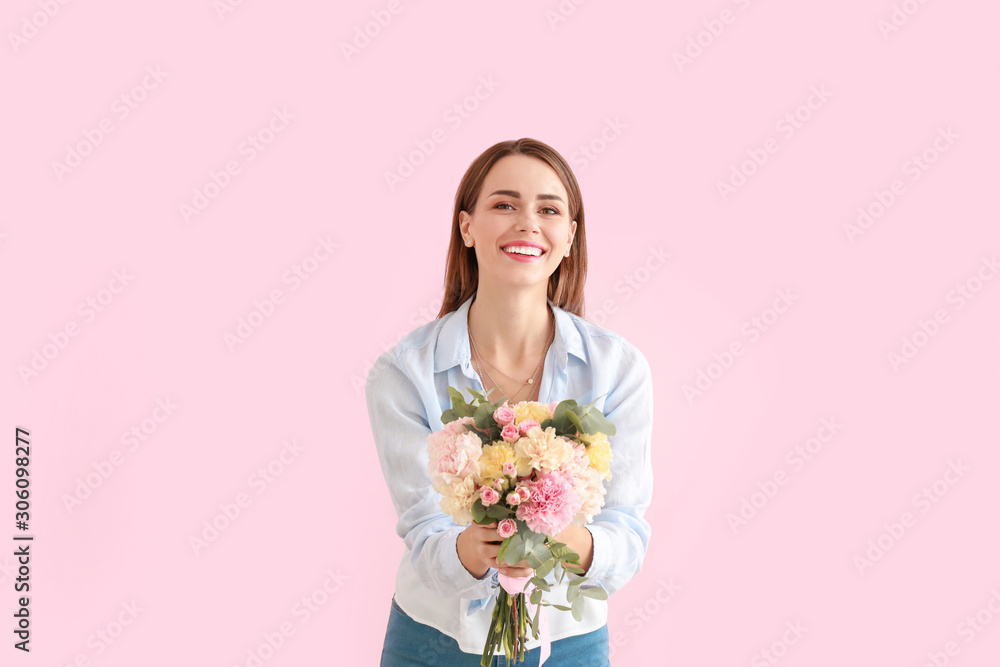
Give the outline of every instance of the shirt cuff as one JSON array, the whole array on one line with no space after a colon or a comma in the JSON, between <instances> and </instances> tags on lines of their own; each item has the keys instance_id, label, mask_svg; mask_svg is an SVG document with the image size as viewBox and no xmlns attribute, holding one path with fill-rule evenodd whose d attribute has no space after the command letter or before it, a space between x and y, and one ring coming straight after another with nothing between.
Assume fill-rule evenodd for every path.
<instances>
[{"instance_id":1,"label":"shirt cuff","mask_svg":"<svg viewBox=\"0 0 1000 667\"><path fill-rule=\"evenodd\" d=\"M585 575L587 579L585 587L602 585L603 580L612 564L613 553L610 535L599 525L591 524L584 527L593 535L593 553L590 567Z\"/></svg>"}]
</instances>

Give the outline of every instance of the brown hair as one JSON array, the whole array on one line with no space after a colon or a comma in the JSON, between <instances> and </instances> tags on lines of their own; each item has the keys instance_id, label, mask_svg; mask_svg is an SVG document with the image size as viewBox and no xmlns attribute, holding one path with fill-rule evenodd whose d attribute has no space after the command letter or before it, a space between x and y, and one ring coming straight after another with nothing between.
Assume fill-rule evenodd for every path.
<instances>
[{"instance_id":1,"label":"brown hair","mask_svg":"<svg viewBox=\"0 0 1000 667\"><path fill-rule=\"evenodd\" d=\"M556 172L568 193L569 220L575 220L577 225L569 256L564 258L549 279L547 294L555 306L583 317L587 260L584 209L579 185L569 165L557 151L544 143L530 138L498 142L475 159L464 174L456 194L451 235L445 274L445 293L438 318L455 310L476 291L478 284L478 266L474 247L464 246L459 221L461 211L474 211L485 177L496 162L507 155L520 154L540 159Z\"/></svg>"}]
</instances>

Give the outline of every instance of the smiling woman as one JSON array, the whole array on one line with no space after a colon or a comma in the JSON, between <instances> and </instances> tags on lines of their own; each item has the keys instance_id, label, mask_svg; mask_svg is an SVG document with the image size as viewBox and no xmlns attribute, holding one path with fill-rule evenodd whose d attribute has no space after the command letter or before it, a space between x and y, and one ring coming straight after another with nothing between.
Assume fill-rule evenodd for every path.
<instances>
[{"instance_id":1,"label":"smiling woman","mask_svg":"<svg viewBox=\"0 0 1000 667\"><path fill-rule=\"evenodd\" d=\"M512 566L498 560L501 539L496 523L459 525L441 509L442 496L433 488L428 470L427 437L442 428L442 412L450 407L449 387L485 392L491 401L535 401L549 405L572 396L581 404L592 403L615 427L605 505L588 525L570 525L554 537L577 553L589 586L601 586L610 596L640 571L651 531L643 516L651 500L652 378L644 355L621 336L583 318L587 258L583 203L578 182L563 157L545 143L527 138L495 144L472 162L462 179L455 197L442 307L436 319L413 330L377 359L366 381L366 400L379 459L398 518L397 533L404 542L382 655L382 665L479 665L495 607L498 575L529 576L535 572L524 559ZM545 666L608 666L607 600L589 600L580 619L553 609L548 616L551 650ZM549 571L547 601L566 605L569 583ZM525 665L538 665L543 650L540 639L528 639Z\"/></svg>"}]
</instances>

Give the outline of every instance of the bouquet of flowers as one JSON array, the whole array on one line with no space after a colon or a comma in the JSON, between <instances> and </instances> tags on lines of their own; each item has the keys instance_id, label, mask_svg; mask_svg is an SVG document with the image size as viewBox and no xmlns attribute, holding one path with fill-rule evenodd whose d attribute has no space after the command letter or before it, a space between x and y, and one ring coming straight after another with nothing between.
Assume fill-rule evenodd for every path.
<instances>
[{"instance_id":1,"label":"bouquet of flowers","mask_svg":"<svg viewBox=\"0 0 1000 667\"><path fill-rule=\"evenodd\" d=\"M547 404L529 401L493 404L483 395L470 389L473 399L470 404L457 389L448 386L453 406L442 414L443 429L428 435L428 468L434 489L442 495L440 507L459 524L490 524L497 520L497 531L502 540L497 559L512 566L524 559L535 572L533 578L498 575L500 587L481 662L486 667L502 645L509 664L523 660L529 624L535 639L539 637L539 614L543 605L571 612L577 621L582 620L585 598L607 599L607 592L599 587L580 587L586 580L576 552L554 538L569 525L586 526L603 507L612 454L607 435L615 435L615 427L591 404L582 406L572 399ZM542 592L552 590L544 578L557 567L560 585L567 571L572 574L566 596L569 607L542 601ZM547 657L547 642L542 649L542 661ZM529 582L533 587L529 595L524 589Z\"/></svg>"}]
</instances>

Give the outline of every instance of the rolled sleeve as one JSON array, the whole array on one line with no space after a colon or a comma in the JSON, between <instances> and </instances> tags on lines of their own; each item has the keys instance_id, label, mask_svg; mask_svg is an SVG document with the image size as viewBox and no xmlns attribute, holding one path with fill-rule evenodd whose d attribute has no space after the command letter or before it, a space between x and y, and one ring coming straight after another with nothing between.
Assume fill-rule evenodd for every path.
<instances>
[{"instance_id":1,"label":"rolled sleeve","mask_svg":"<svg viewBox=\"0 0 1000 667\"><path fill-rule=\"evenodd\" d=\"M427 438L431 431L417 388L389 351L377 359L366 380L366 399L372 431L380 463L398 518L396 531L410 550L413 566L424 586L443 597L479 599L489 597L493 584L489 570L481 580L473 576L460 561L457 551L457 536L465 528L455 523L451 516L440 510L440 495L433 489L427 467Z\"/></svg>"},{"instance_id":2,"label":"rolled sleeve","mask_svg":"<svg viewBox=\"0 0 1000 667\"><path fill-rule=\"evenodd\" d=\"M613 455L611 464L612 480L607 483L607 493L603 509L587 527L593 535L593 557L587 573L587 585L600 585L610 594L622 588L641 568L650 539L651 527L643 517L651 501L653 486L651 451L653 412L652 377L649 365L642 352L621 338L621 347L617 365L619 378L609 393L604 406L604 415L616 426L616 434L609 437Z\"/></svg>"}]
</instances>

